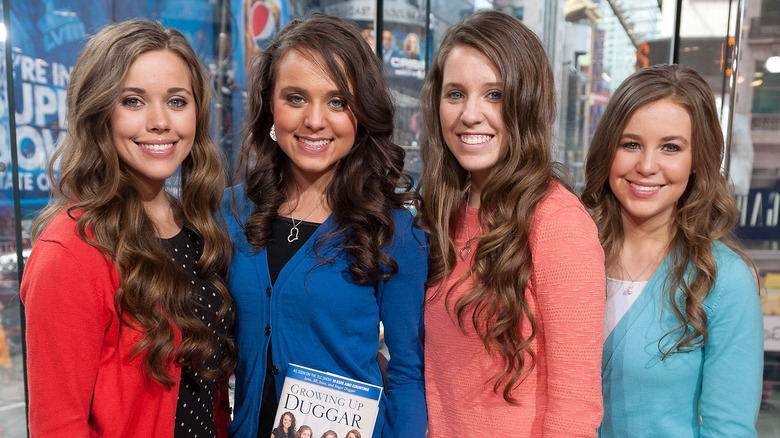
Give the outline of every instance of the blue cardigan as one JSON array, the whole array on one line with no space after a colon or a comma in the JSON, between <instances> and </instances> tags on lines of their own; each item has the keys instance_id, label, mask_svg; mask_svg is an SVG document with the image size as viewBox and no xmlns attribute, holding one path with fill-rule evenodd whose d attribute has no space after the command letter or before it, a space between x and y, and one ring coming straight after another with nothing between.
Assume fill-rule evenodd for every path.
<instances>
[{"instance_id":1,"label":"blue cardigan","mask_svg":"<svg viewBox=\"0 0 780 438\"><path fill-rule=\"evenodd\" d=\"M397 229L388 253L398 264L398 273L387 280L367 285L355 284L348 269L351 258L344 252L332 263L320 263L313 251L314 240L337 227L331 216L286 264L273 285L270 281L266 250L257 251L247 242L244 230L234 216L230 204L231 189L227 190L222 209L235 247L228 282L237 309L235 334L238 351L236 375L234 417L229 430L230 436L257 438L260 405L267 365L267 349L271 340L273 362L278 371L276 380L277 394L280 394L289 363L314 368L382 386L382 376L377 360L380 320L384 327L384 338L390 354L387 371L389 382L380 404L374 437L425 437L427 414L424 396L423 323L424 286L427 276L427 240L423 232L412 225L412 217L408 211L400 209L391 212ZM234 189L240 220L244 222L254 207L241 186ZM332 245L321 245L318 251L326 259L337 252Z\"/></svg>"},{"instance_id":2,"label":"blue cardigan","mask_svg":"<svg viewBox=\"0 0 780 438\"><path fill-rule=\"evenodd\" d=\"M673 344L674 336L662 337L679 324L661 287L671 267L671 255L666 258L635 302L620 321L605 342L602 359L604 414L599 436L610 437L652 436L681 438L690 437L756 437L755 426L762 390L763 356L763 321L757 289L751 271L740 257L720 242L714 242L713 253L717 266L717 275L713 290L704 303L709 336L705 347L684 353L672 354L662 361L659 346L665 351Z\"/></svg>"}]
</instances>

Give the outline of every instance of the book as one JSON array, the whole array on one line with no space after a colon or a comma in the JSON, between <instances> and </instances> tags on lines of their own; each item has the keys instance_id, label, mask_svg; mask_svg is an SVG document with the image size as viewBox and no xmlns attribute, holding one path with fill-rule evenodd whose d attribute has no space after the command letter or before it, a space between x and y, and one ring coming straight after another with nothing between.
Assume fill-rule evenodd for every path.
<instances>
[{"instance_id":1,"label":"book","mask_svg":"<svg viewBox=\"0 0 780 438\"><path fill-rule=\"evenodd\" d=\"M379 410L379 403L383 391L382 387L370 384L331 373L296 365L290 363L285 380L274 422L275 432L280 425L294 429L295 436L303 438L371 438ZM325 435L329 430L334 433Z\"/></svg>"}]
</instances>

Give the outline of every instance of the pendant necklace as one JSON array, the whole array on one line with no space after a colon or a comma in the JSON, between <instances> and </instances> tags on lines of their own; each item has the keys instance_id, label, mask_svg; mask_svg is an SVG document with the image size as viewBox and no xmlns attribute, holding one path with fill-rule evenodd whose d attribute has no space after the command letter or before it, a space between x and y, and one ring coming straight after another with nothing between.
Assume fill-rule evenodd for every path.
<instances>
[{"instance_id":1,"label":"pendant necklace","mask_svg":"<svg viewBox=\"0 0 780 438\"><path fill-rule=\"evenodd\" d=\"M469 187L467 197L467 202L464 208L465 214L466 230L466 234L467 240L465 245L461 248L459 252L459 256L462 261L466 261L471 251L471 241L478 236L477 235L481 233L481 223L478 229L474 236L470 236L468 212L468 208L470 201L471 187Z\"/></svg>"},{"instance_id":2,"label":"pendant necklace","mask_svg":"<svg viewBox=\"0 0 780 438\"><path fill-rule=\"evenodd\" d=\"M292 227L289 234L287 238L288 242L292 243L298 239L299 231L298 226L306 219L321 205L325 198L324 195L320 200L310 212L296 223L296 221L293 216L293 210L290 203L289 198L287 201L288 207L290 211L290 218L292 223Z\"/></svg>"},{"instance_id":3,"label":"pendant necklace","mask_svg":"<svg viewBox=\"0 0 780 438\"><path fill-rule=\"evenodd\" d=\"M641 278L644 274L654 263L663 252L666 247L662 247L662 248L650 261L642 270L637 276L637 278ZM632 295L635 281L630 275L623 265L622 261L619 261L621 269L628 278L630 282L629 286L626 292L627 295Z\"/></svg>"}]
</instances>

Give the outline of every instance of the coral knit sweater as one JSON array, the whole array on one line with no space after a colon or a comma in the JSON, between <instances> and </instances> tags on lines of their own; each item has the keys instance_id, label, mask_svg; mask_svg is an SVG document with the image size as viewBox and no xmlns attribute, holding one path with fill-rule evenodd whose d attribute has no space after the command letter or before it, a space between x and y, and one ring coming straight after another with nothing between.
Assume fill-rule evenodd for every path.
<instances>
[{"instance_id":1,"label":"coral knit sweater","mask_svg":"<svg viewBox=\"0 0 780 438\"><path fill-rule=\"evenodd\" d=\"M467 291L473 281L466 281L452 291L447 310L443 294L433 297L436 285L429 288L425 314L425 362L426 394L429 417L429 438L461 436L526 437L595 437L602 418L601 360L605 289L604 255L598 239L596 226L576 197L557 183L553 183L549 192L536 208L530 227L530 241L533 269L525 295L539 327L531 347L536 354L536 364L531 373L512 393L519 403L515 405L506 402L501 394L493 391L493 376L504 368L499 355L488 353L472 327L470 311L464 319L465 335L451 315L454 302ZM473 236L478 228L478 210L469 208L456 233L455 246L459 251L467 241L464 219L469 221L468 228ZM444 292L467 272L471 260L469 256L465 261L458 260L453 272L445 281ZM530 335L530 324L526 318L516 322L524 337Z\"/></svg>"}]
</instances>

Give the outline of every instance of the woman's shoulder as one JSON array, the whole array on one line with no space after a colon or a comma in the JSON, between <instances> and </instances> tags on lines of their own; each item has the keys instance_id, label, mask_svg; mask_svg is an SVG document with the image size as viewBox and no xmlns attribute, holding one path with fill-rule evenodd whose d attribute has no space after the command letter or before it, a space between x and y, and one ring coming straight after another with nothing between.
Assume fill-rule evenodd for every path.
<instances>
[{"instance_id":1,"label":"woman's shoulder","mask_svg":"<svg viewBox=\"0 0 780 438\"><path fill-rule=\"evenodd\" d=\"M730 247L722 241L717 240L712 243L711 246L712 253L715 260L719 267L723 264L728 265L735 264L745 265L747 268L747 263L742 258L739 254L738 254Z\"/></svg>"},{"instance_id":2,"label":"woman's shoulder","mask_svg":"<svg viewBox=\"0 0 780 438\"><path fill-rule=\"evenodd\" d=\"M570 225L580 223L592 224L592 219L578 197L565 186L556 180L553 180L550 184L547 192L535 208L532 226L542 223L549 225L558 223Z\"/></svg>"},{"instance_id":3,"label":"woman's shoulder","mask_svg":"<svg viewBox=\"0 0 780 438\"><path fill-rule=\"evenodd\" d=\"M81 213L76 211L68 211L67 207L64 207L54 215L53 215L43 229L40 235L33 246L39 245L44 242L55 242L67 247L72 247L80 249L88 247L97 250L84 240L79 232L78 220L81 216ZM87 236L91 238L91 232L86 230Z\"/></svg>"},{"instance_id":4,"label":"woman's shoulder","mask_svg":"<svg viewBox=\"0 0 780 438\"><path fill-rule=\"evenodd\" d=\"M103 265L107 268L113 270L113 263L107 255L84 239L79 231L78 218L82 215L77 212L68 212L66 207L64 207L50 219L33 245L29 260L29 266L35 265L47 270L52 266L80 266L91 271L96 271L97 265ZM91 231L87 228L86 233L88 239L93 237Z\"/></svg>"},{"instance_id":5,"label":"woman's shoulder","mask_svg":"<svg viewBox=\"0 0 780 438\"><path fill-rule=\"evenodd\" d=\"M425 233L419 228L419 224L417 223L414 215L407 208L401 207L396 207L391 212L392 218L395 224L396 236L411 236L416 239L426 241Z\"/></svg>"},{"instance_id":6,"label":"woman's shoulder","mask_svg":"<svg viewBox=\"0 0 780 438\"><path fill-rule=\"evenodd\" d=\"M758 300L758 291L753 271L745 260L737 253L727 245L719 241L715 241L712 245L712 253L717 267L715 283L713 290L707 301L709 306L713 307L724 301L729 302L728 306L741 302L747 297L754 297Z\"/></svg>"}]
</instances>

